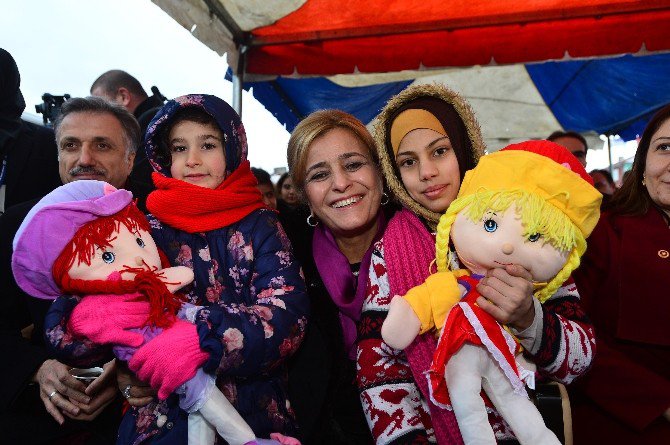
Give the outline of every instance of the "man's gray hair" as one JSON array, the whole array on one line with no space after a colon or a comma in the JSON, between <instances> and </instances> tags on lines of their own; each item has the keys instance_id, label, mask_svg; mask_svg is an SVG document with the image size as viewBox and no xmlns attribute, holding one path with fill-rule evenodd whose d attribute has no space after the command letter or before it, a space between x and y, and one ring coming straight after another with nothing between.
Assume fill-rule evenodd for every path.
<instances>
[{"instance_id":1,"label":"man's gray hair","mask_svg":"<svg viewBox=\"0 0 670 445\"><path fill-rule=\"evenodd\" d=\"M124 137L126 144L127 154L136 153L142 142L142 136L140 127L138 122L134 116L122 106L108 101L102 98L90 96L83 98L73 98L65 101L61 107L60 112L57 116L54 122L54 128L57 144L60 139L60 129L63 121L66 116L72 113L95 113L100 114L105 113L113 115L119 122L124 132Z\"/></svg>"}]
</instances>

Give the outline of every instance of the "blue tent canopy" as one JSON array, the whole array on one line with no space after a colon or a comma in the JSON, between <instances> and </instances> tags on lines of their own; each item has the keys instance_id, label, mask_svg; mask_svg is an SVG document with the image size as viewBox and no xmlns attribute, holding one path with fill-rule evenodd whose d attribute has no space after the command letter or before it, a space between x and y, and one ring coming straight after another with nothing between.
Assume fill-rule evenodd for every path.
<instances>
[{"instance_id":1,"label":"blue tent canopy","mask_svg":"<svg viewBox=\"0 0 670 445\"><path fill-rule=\"evenodd\" d=\"M594 131L600 134L618 134L625 140L635 139L642 131L650 117L661 107L670 102L670 53L652 56L638 57L629 55L610 59L598 59L582 61L550 62L525 66L541 95L557 119L564 128L581 132Z\"/></svg>"},{"instance_id":2,"label":"blue tent canopy","mask_svg":"<svg viewBox=\"0 0 670 445\"><path fill-rule=\"evenodd\" d=\"M600 134L618 134L628 141L640 134L650 116L661 107L670 102L670 53L645 56L626 56L604 59L552 62L526 65L527 72L545 103L563 128L581 132L594 131ZM290 132L303 117L316 110L328 108L337 108L351 113L365 123L369 123L379 112L388 99L409 85L412 81L391 82L355 87L341 86L325 77L305 78L290 78L278 77L272 80L245 83L245 89L252 89L253 94ZM230 70L226 77L230 79Z\"/></svg>"},{"instance_id":3,"label":"blue tent canopy","mask_svg":"<svg viewBox=\"0 0 670 445\"><path fill-rule=\"evenodd\" d=\"M379 113L390 97L398 93L412 83L411 81L383 83L369 86L355 87L342 87L324 77L297 79L278 77L274 80L258 82L247 82L244 86L245 90L253 89L253 96L260 102L291 132L302 118L317 110L334 108L350 113L365 123L369 122ZM231 79L230 68L225 78Z\"/></svg>"}]
</instances>

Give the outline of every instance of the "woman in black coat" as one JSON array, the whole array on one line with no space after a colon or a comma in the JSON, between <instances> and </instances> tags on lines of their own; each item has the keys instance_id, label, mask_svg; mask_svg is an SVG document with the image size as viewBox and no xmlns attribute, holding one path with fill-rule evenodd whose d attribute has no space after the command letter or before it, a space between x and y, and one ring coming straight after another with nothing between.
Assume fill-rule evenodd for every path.
<instances>
[{"instance_id":1,"label":"woman in black coat","mask_svg":"<svg viewBox=\"0 0 670 445\"><path fill-rule=\"evenodd\" d=\"M388 217L382 207L383 187L371 136L363 124L351 115L337 110L323 110L308 116L294 130L289 141L288 162L294 186L308 206L309 215L300 227L291 227L288 232L304 271L311 304L311 316L303 345L296 355L289 372L290 397L301 431L301 438L305 444L374 444L366 422L355 380L356 324L359 320L367 281L372 245L382 235Z\"/></svg>"}]
</instances>

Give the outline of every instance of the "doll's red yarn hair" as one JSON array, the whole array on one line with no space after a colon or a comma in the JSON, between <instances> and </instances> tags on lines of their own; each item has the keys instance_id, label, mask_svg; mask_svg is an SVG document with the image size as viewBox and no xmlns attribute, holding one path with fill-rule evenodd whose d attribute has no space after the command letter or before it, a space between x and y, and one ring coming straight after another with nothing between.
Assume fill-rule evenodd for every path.
<instances>
[{"instance_id":1,"label":"doll's red yarn hair","mask_svg":"<svg viewBox=\"0 0 670 445\"><path fill-rule=\"evenodd\" d=\"M52 271L56 283L60 285L59 280L77 260L79 264L83 263L90 265L96 249L104 247L111 247L111 242L115 239L112 235L117 232L122 224L131 232L137 232L141 230L149 231L149 225L147 219L139 210L133 202L120 211L113 215L98 218L83 225L76 233L69 244L65 247L54 263Z\"/></svg>"}]
</instances>

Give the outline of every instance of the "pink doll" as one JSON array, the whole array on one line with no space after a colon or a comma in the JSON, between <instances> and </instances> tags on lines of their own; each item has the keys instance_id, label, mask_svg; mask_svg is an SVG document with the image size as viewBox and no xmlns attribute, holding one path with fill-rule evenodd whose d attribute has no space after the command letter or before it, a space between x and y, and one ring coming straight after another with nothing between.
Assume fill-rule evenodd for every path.
<instances>
[{"instance_id":1,"label":"pink doll","mask_svg":"<svg viewBox=\"0 0 670 445\"><path fill-rule=\"evenodd\" d=\"M435 403L454 411L465 444L496 444L494 433L488 421L485 404L480 394L482 389L512 429L521 444L559 444L558 439L544 424L541 416L526 394L522 377L531 373L520 369L515 356L520 348L516 339L475 301L480 297L475 287L488 270L514 264L524 267L532 275L537 299L542 303L555 292L577 266L586 248L586 239L598 221L601 196L592 185L592 180L578 161L564 148L546 141L532 141L509 146L498 152L482 157L477 167L466 173L458 195L441 218L437 230L436 252L437 272L429 277L425 283L410 290L405 296L394 298L382 329L383 340L394 348L405 349L419 333L442 327L438 344L428 376L432 399ZM456 262L449 247L451 240L458 261L468 269L450 270Z\"/></svg>"},{"instance_id":2,"label":"pink doll","mask_svg":"<svg viewBox=\"0 0 670 445\"><path fill-rule=\"evenodd\" d=\"M297 440L276 434L279 441L256 439L252 430L216 386L214 377L207 374L200 368L210 354L201 350L195 325L184 320L189 309L174 292L193 281L193 270L182 266L167 268L149 231L148 221L132 202L132 194L125 190L118 190L101 181L76 181L57 188L40 201L30 212L20 227L14 240L12 267L17 282L24 291L37 298L53 299L63 294L81 295L81 299L72 312L67 325L67 334L101 344L111 345L117 358L128 362L129 368L134 371L140 369L147 355L143 346L158 336L168 336L174 353L173 358L139 377L152 383L162 401L175 391L180 397L180 407L188 413L188 442L194 444L214 444L216 432L231 445L262 443L297 444Z\"/></svg>"}]
</instances>

